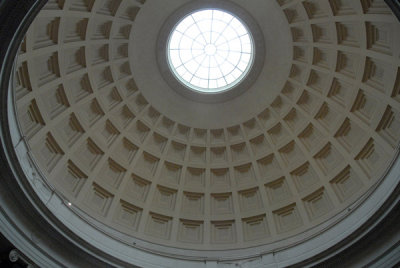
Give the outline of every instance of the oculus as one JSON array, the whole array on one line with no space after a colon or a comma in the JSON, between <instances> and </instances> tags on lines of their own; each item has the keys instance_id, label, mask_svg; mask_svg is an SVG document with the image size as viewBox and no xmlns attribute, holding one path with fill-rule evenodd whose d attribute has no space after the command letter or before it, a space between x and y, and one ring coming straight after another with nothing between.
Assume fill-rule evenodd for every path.
<instances>
[{"instance_id":1,"label":"oculus","mask_svg":"<svg viewBox=\"0 0 400 268\"><path fill-rule=\"evenodd\" d=\"M174 26L168 39L167 52L167 58L169 67L176 78L184 85L194 90L205 93L215 93L231 89L239 83L245 78L252 66L255 51L253 39L247 27L240 19L228 12L218 9L202 9L193 12L187 15Z\"/></svg>"}]
</instances>

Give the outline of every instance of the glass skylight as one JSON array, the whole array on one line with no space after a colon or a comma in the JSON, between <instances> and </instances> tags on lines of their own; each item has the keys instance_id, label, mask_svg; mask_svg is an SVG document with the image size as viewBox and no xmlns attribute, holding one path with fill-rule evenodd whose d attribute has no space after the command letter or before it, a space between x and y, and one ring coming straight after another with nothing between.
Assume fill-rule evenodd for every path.
<instances>
[{"instance_id":1,"label":"glass skylight","mask_svg":"<svg viewBox=\"0 0 400 268\"><path fill-rule=\"evenodd\" d=\"M246 27L240 20L229 13L215 9L206 9L191 13L180 21L175 27L172 32L169 39L167 50L168 59L171 69L175 75L182 83L191 88L203 92L218 92L231 88L240 82L247 74L252 64L254 51L252 38Z\"/></svg>"}]
</instances>

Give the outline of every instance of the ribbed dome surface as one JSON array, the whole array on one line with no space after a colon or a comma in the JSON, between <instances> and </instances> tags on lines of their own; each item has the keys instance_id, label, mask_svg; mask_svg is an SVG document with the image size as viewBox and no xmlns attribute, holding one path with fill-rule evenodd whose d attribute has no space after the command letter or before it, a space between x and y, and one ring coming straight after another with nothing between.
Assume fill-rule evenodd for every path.
<instances>
[{"instance_id":1,"label":"ribbed dome surface","mask_svg":"<svg viewBox=\"0 0 400 268\"><path fill-rule=\"evenodd\" d=\"M188 249L237 249L279 242L288 244L296 242L287 238L304 233L312 236L313 230L367 195L381 180L395 155L400 138L400 25L383 0L289 0L266 1L271 8L253 16L266 36L266 65L275 63L271 51L279 46L267 32L273 25L263 25L259 18L263 12L285 19L286 26L279 40L288 36L293 40L281 47L289 46L291 53L282 53L282 62L276 69L276 79L263 80L268 75L275 76L265 68L249 90L231 100L210 104L187 100L168 87L149 87L154 83L166 84L159 74L151 72L146 66L156 66L156 28L174 9L188 1L170 1L136 0L50 0L31 26L21 47L16 66L15 100L20 127L31 150L32 159L59 194L72 203L71 207L126 235L158 244ZM256 2L236 0L235 3L252 14ZM140 57L146 46L155 53L152 59ZM162 16L155 18L150 14L158 6ZM211 110L221 112L215 117L206 113ZM190 104L197 107L189 111L182 108ZM142 44L147 30L150 37ZM173 105L173 99L183 105Z\"/></svg>"}]
</instances>

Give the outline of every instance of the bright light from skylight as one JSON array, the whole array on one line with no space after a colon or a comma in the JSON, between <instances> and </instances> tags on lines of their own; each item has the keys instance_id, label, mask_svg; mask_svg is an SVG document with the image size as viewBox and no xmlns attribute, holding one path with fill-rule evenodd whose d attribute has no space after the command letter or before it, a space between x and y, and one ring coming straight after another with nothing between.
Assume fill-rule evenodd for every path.
<instances>
[{"instance_id":1,"label":"bright light from skylight","mask_svg":"<svg viewBox=\"0 0 400 268\"><path fill-rule=\"evenodd\" d=\"M203 92L217 92L225 90L234 86L240 82L246 75L250 69L253 58L254 51L252 39L245 25L238 19L229 13L219 10L208 9L195 12L187 16L176 25L170 36L167 50L168 60L171 68L176 77L184 84L193 89Z\"/></svg>"}]
</instances>

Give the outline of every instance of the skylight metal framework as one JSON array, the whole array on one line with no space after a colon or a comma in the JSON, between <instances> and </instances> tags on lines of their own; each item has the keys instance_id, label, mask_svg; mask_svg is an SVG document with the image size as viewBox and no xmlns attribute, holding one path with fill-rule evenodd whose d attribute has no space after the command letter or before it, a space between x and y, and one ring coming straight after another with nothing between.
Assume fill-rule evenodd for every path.
<instances>
[{"instance_id":1,"label":"skylight metal framework","mask_svg":"<svg viewBox=\"0 0 400 268\"><path fill-rule=\"evenodd\" d=\"M254 50L253 39L247 28L238 18L227 12L216 9L205 9L196 11L188 15L179 22L172 31L168 41L167 52L168 60L171 69L177 78L185 85L195 90L208 93L213 93L223 91L233 87L239 83L247 74L252 64L254 55Z\"/></svg>"}]
</instances>

